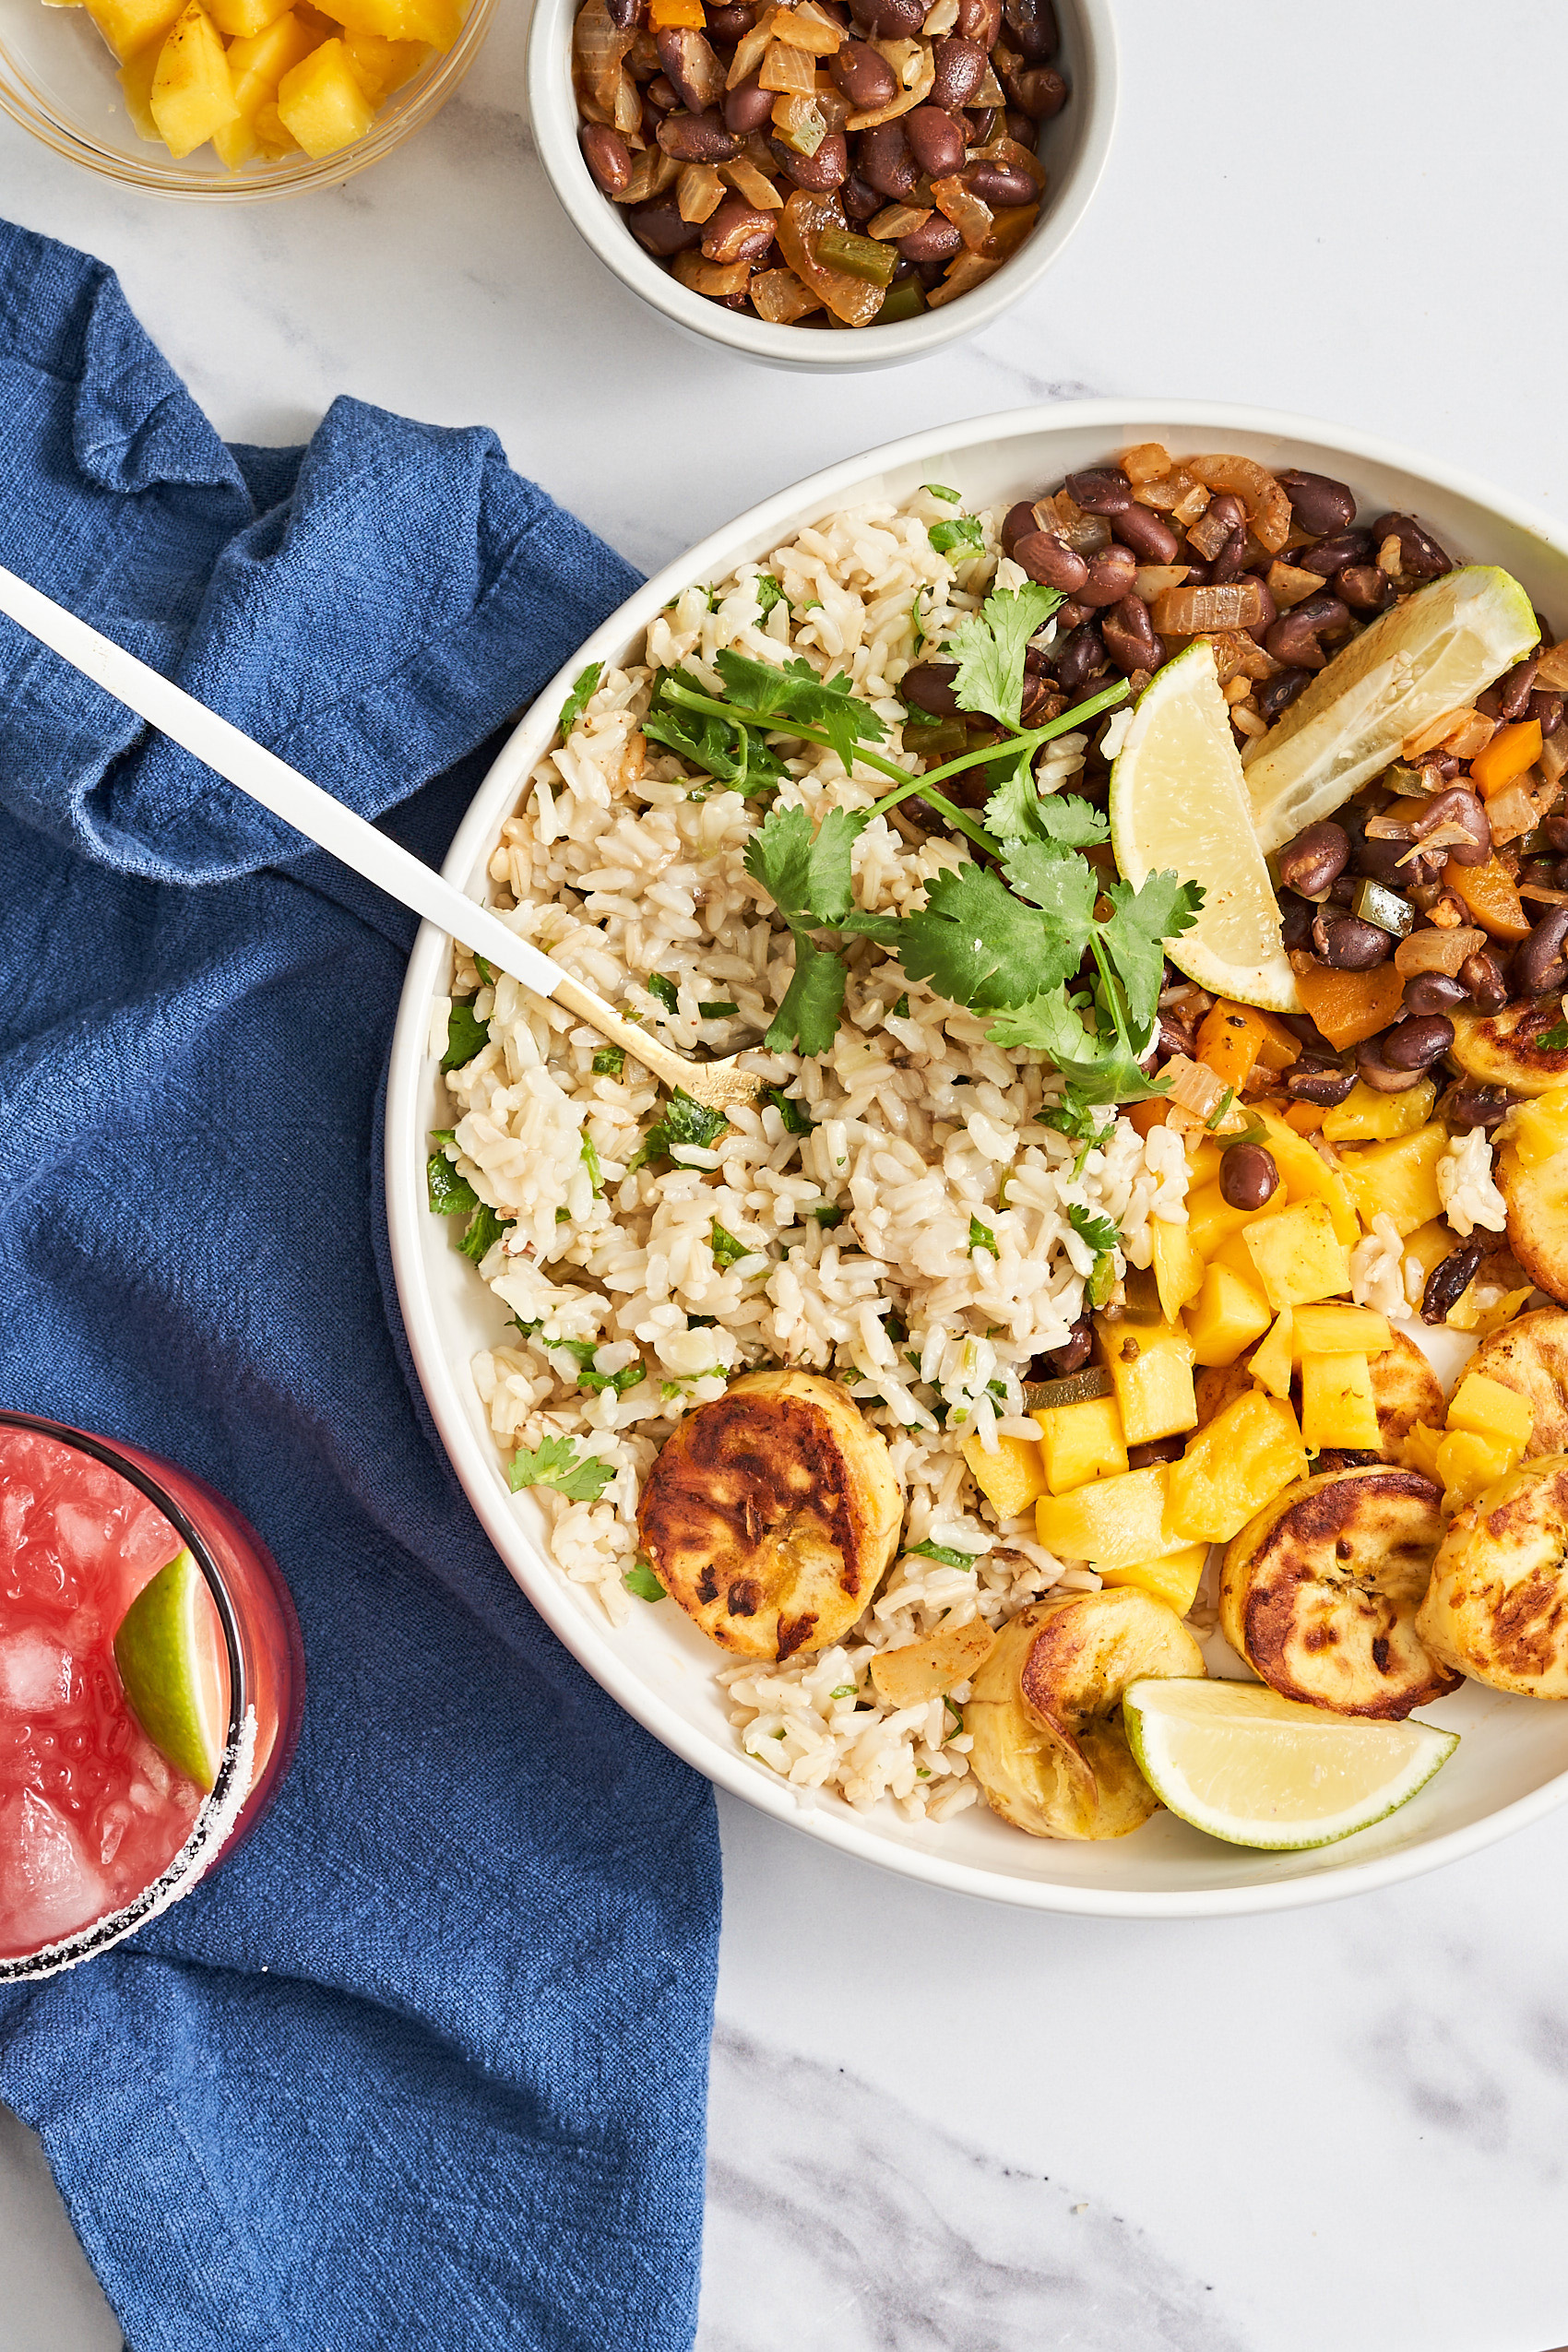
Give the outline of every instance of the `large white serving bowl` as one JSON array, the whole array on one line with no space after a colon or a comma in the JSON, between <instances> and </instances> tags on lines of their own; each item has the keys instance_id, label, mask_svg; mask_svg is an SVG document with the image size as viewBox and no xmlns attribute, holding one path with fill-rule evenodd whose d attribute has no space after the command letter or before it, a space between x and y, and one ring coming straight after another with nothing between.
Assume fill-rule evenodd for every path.
<instances>
[{"instance_id":1,"label":"large white serving bowl","mask_svg":"<svg viewBox=\"0 0 1568 2352\"><path fill-rule=\"evenodd\" d=\"M1024 244L992 277L969 292L905 322L845 331L775 324L735 312L683 286L636 242L621 208L606 198L589 174L578 143L579 122L571 77L572 30L581 0L535 0L527 59L528 106L535 144L557 198L585 241L621 281L683 330L774 366L818 372L873 369L922 357L986 326L1027 291L1061 254L1088 208L1109 157L1118 104L1119 69L1116 28L1109 0L1056 0L1063 43L1057 62L1071 93L1059 116L1041 125L1038 151L1050 177L1039 220Z\"/></svg>"},{"instance_id":2,"label":"large white serving bowl","mask_svg":"<svg viewBox=\"0 0 1568 2352\"><path fill-rule=\"evenodd\" d=\"M391 1243L403 1316L425 1396L462 1484L505 1564L555 1633L603 1687L658 1738L715 1783L828 1845L934 1885L1045 1910L1115 1916L1216 1916L1294 1907L1387 1884L1476 1850L1539 1817L1568 1797L1568 1707L1507 1697L1472 1683L1427 1716L1465 1735L1453 1759L1422 1792L1384 1823L1337 1845L1300 1854L1266 1855L1215 1842L1165 1813L1123 1841L1084 1844L1030 1839L978 1806L933 1828L904 1822L889 1802L860 1814L835 1795L799 1791L738 1749L714 1674L727 1661L672 1604L638 1605L624 1630L611 1630L595 1602L551 1564L539 1503L509 1492L468 1366L474 1352L502 1340L503 1311L424 1204L427 1130L451 1123L437 1063L428 1051L432 998L446 991L450 942L427 923L411 956L391 1055L386 1136L386 1185ZM1453 554L1507 567L1560 627L1568 618L1568 547L1526 509L1463 475L1340 429L1258 410L1127 401L1044 406L932 431L833 467L757 505L651 579L576 652L517 726L478 792L445 865L449 879L473 897L485 897L487 854L552 733L570 683L586 663L633 659L652 616L689 582L716 580L831 510L869 498L902 499L931 479L959 488L970 502L1005 505L1139 440L1161 440L1176 453L1228 450L1347 479L1369 509L1414 508ZM1218 1639L1211 1646L1217 1670L1239 1670Z\"/></svg>"}]
</instances>

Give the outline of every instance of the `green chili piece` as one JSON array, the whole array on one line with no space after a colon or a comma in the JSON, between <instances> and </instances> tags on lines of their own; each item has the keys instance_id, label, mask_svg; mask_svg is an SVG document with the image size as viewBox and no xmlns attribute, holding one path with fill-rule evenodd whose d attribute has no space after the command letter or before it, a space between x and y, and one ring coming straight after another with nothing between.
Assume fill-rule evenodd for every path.
<instances>
[{"instance_id":1,"label":"green chili piece","mask_svg":"<svg viewBox=\"0 0 1568 2352\"><path fill-rule=\"evenodd\" d=\"M830 227L821 232L817 246L817 258L824 267L837 268L861 280L885 288L892 280L899 257L893 244Z\"/></svg>"}]
</instances>

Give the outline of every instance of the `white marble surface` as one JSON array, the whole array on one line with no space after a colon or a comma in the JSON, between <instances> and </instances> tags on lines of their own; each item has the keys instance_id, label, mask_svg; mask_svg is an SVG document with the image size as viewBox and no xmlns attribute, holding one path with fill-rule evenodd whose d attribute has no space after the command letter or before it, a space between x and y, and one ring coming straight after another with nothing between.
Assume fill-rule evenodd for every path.
<instances>
[{"instance_id":1,"label":"white marble surface","mask_svg":"<svg viewBox=\"0 0 1568 2352\"><path fill-rule=\"evenodd\" d=\"M712 2115L712 2199L700 2352L1189 2352L1546 2351L1568 2339L1560 2223L1568 2144L1568 1816L1415 1886L1296 1917L1211 1926L1055 1922L974 1906L872 1873L726 1800L727 1910ZM909 370L825 386L713 357L649 316L587 255L544 187L521 114L524 0L512 0L462 97L411 147L335 195L223 216L115 195L0 125L0 211L113 261L141 315L226 434L265 441L303 437L339 390L441 422L493 424L514 459L648 567L768 490L899 431L1075 391L1252 400L1362 425L1470 468L1568 522L1557 280L1568 207L1559 96L1568 30L1550 0L1511 0L1503 10L1273 0L1123 0L1124 116L1099 205L1058 270L978 342ZM99 2352L119 2341L24 2134L0 2119L0 2352Z\"/></svg>"}]
</instances>

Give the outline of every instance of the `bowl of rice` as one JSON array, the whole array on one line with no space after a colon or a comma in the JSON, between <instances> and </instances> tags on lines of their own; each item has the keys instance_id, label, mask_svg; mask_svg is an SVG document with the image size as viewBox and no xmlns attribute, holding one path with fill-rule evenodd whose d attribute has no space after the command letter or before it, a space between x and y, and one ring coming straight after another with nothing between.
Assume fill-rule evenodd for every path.
<instances>
[{"instance_id":1,"label":"bowl of rice","mask_svg":"<svg viewBox=\"0 0 1568 2352\"><path fill-rule=\"evenodd\" d=\"M581 647L522 719L473 800L445 871L591 986L687 1053L739 1051L778 1097L650 1163L638 1147L664 1100L650 1077L558 1005L543 1005L426 925L411 956L392 1054L385 1143L389 1231L400 1303L421 1384L461 1482L507 1570L584 1667L639 1721L714 1783L837 1848L945 1888L1047 1910L1127 1916L1210 1915L1292 1907L1397 1881L1523 1827L1568 1795L1568 1720L1473 1682L1427 1714L1464 1736L1454 1761L1417 1801L1340 1845L1275 1854L1219 1843L1162 1812L1133 1835L1088 1844L1020 1835L988 1808L969 1767L961 1697L898 1707L870 1693L866 1660L966 1613L998 1628L1033 1600L1100 1582L988 1512L966 1470L963 1440L1018 1422L1026 1366L1070 1335L1093 1264L1070 1212L1108 1218L1122 1236L1116 1273L1149 1265L1153 1221L1184 1217L1185 1172L1174 1136L1120 1119L1088 1154L1037 1120L1052 1075L871 948L852 963L842 1026L824 1054L775 1053L760 1043L789 980L788 934L743 867L757 813L733 790L701 790L639 731L656 673L684 662L701 676L725 646L838 673L892 725L905 717L897 686L924 644L938 643L1010 573L999 534L1010 505L1136 443L1213 448L1348 481L1364 500L1416 512L1465 560L1504 566L1542 607L1568 607L1568 550L1502 494L1376 441L1267 411L1107 401L1041 408L938 429L836 466L762 503L649 581ZM638 1491L681 1418L750 1368L783 1362L837 1378L885 1438L907 1512L897 1561L844 1639L783 1664L729 1657L638 1575ZM952 839L877 820L856 845L856 892L865 907L902 910L955 852ZM431 1139L459 1133L462 1169L507 1229L465 1256L426 1197ZM814 813L874 799L828 751L806 747L782 789ZM591 1491L508 1481L512 1454L555 1441L604 1466ZM1051 745L1046 790L1073 781L1087 745L1071 731ZM1209 1590L1188 1622L1225 1669ZM461 1021L478 1017L487 1036L464 1057ZM943 527L959 509L976 524L957 543ZM575 689L583 722L558 737Z\"/></svg>"}]
</instances>

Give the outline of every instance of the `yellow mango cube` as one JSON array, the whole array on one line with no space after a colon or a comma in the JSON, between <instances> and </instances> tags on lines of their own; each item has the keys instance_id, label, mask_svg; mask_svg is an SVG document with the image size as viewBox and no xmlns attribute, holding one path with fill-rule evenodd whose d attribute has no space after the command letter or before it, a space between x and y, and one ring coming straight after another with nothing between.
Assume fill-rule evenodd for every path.
<instances>
[{"instance_id":1,"label":"yellow mango cube","mask_svg":"<svg viewBox=\"0 0 1568 2352\"><path fill-rule=\"evenodd\" d=\"M1223 1155L1223 1147L1210 1137L1201 1135L1201 1131L1194 1130L1186 1138L1189 1194L1210 1182L1218 1177Z\"/></svg>"},{"instance_id":2,"label":"yellow mango cube","mask_svg":"<svg viewBox=\"0 0 1568 2352\"><path fill-rule=\"evenodd\" d=\"M1203 1284L1205 1264L1192 1239L1188 1226L1152 1218L1149 1228L1155 1276L1161 1312L1167 1323L1173 1323L1182 1309L1197 1297Z\"/></svg>"},{"instance_id":3,"label":"yellow mango cube","mask_svg":"<svg viewBox=\"0 0 1568 2352\"><path fill-rule=\"evenodd\" d=\"M272 156L301 152L299 142L281 121L275 98L265 101L256 110L254 120L256 138L263 152Z\"/></svg>"},{"instance_id":4,"label":"yellow mango cube","mask_svg":"<svg viewBox=\"0 0 1568 2352\"><path fill-rule=\"evenodd\" d=\"M1268 1304L1275 1312L1318 1301L1346 1290L1349 1288L1348 1251L1336 1233L1328 1206L1320 1198L1292 1204L1277 1216L1249 1229L1246 1242Z\"/></svg>"},{"instance_id":5,"label":"yellow mango cube","mask_svg":"<svg viewBox=\"0 0 1568 2352\"><path fill-rule=\"evenodd\" d=\"M159 132L176 160L187 156L236 117L238 111L223 42L198 0L189 0L165 42L153 76L149 104Z\"/></svg>"},{"instance_id":6,"label":"yellow mango cube","mask_svg":"<svg viewBox=\"0 0 1568 2352\"><path fill-rule=\"evenodd\" d=\"M1370 1308L1339 1302L1303 1304L1294 1310L1293 1322L1294 1343L1298 1361L1306 1351L1320 1355L1356 1354L1370 1358L1385 1352L1394 1343L1387 1317Z\"/></svg>"},{"instance_id":7,"label":"yellow mango cube","mask_svg":"<svg viewBox=\"0 0 1568 2352\"><path fill-rule=\"evenodd\" d=\"M1483 1287L1478 1278L1472 1281L1447 1314L1446 1321L1451 1327L1470 1334L1479 1339L1486 1337L1513 1320L1531 1295L1533 1286L1528 1284L1494 1299L1485 1307L1479 1303L1479 1292Z\"/></svg>"},{"instance_id":8,"label":"yellow mango cube","mask_svg":"<svg viewBox=\"0 0 1568 2352\"><path fill-rule=\"evenodd\" d=\"M232 38L249 38L260 33L285 13L291 0L204 0L213 22L222 33Z\"/></svg>"},{"instance_id":9,"label":"yellow mango cube","mask_svg":"<svg viewBox=\"0 0 1568 2352\"><path fill-rule=\"evenodd\" d=\"M1293 1310L1288 1308L1282 1311L1265 1337L1259 1343L1251 1359L1250 1369L1253 1379L1277 1397L1288 1398L1290 1390L1295 1354Z\"/></svg>"},{"instance_id":10,"label":"yellow mango cube","mask_svg":"<svg viewBox=\"0 0 1568 2352\"><path fill-rule=\"evenodd\" d=\"M345 36L344 45L351 66L371 105L376 106L420 70L430 53L428 45L421 42L390 40L378 35L351 33Z\"/></svg>"},{"instance_id":11,"label":"yellow mango cube","mask_svg":"<svg viewBox=\"0 0 1568 2352\"><path fill-rule=\"evenodd\" d=\"M183 0L86 0L89 15L119 60L125 63L165 40L182 11Z\"/></svg>"},{"instance_id":12,"label":"yellow mango cube","mask_svg":"<svg viewBox=\"0 0 1568 2352\"><path fill-rule=\"evenodd\" d=\"M1443 1441L1444 1431L1418 1421L1405 1435L1401 1446L1406 1464L1441 1485L1437 1466L1438 1451Z\"/></svg>"},{"instance_id":13,"label":"yellow mango cube","mask_svg":"<svg viewBox=\"0 0 1568 2352\"><path fill-rule=\"evenodd\" d=\"M1428 1221L1402 1238L1406 1259L1414 1256L1420 1265L1422 1286L1437 1265L1448 1256L1456 1246L1457 1236L1442 1217Z\"/></svg>"},{"instance_id":14,"label":"yellow mango cube","mask_svg":"<svg viewBox=\"0 0 1568 2352\"><path fill-rule=\"evenodd\" d=\"M457 0L333 0L325 12L350 32L374 35L393 42L418 42L445 51L452 46L461 29L463 12Z\"/></svg>"},{"instance_id":15,"label":"yellow mango cube","mask_svg":"<svg viewBox=\"0 0 1568 2352\"><path fill-rule=\"evenodd\" d=\"M1126 1448L1115 1396L1105 1396L1063 1406L1036 1409L1033 1417L1040 1428L1045 1486L1053 1496L1065 1493L1093 1479L1123 1473L1128 1469Z\"/></svg>"},{"instance_id":16,"label":"yellow mango cube","mask_svg":"<svg viewBox=\"0 0 1568 2352\"><path fill-rule=\"evenodd\" d=\"M1123 1433L1127 1445L1146 1443L1197 1427L1197 1413L1192 1368L1194 1360L1193 1344L1184 1328L1166 1324L1143 1326L1099 1319L1098 1347L1114 1384Z\"/></svg>"},{"instance_id":17,"label":"yellow mango cube","mask_svg":"<svg viewBox=\"0 0 1568 2352\"><path fill-rule=\"evenodd\" d=\"M1447 1145L1447 1132L1434 1122L1409 1134L1341 1154L1345 1179L1363 1222L1370 1228L1377 1214L1389 1214L1401 1236L1411 1234L1442 1213L1434 1170Z\"/></svg>"},{"instance_id":18,"label":"yellow mango cube","mask_svg":"<svg viewBox=\"0 0 1568 2352\"><path fill-rule=\"evenodd\" d=\"M1359 1079L1343 1103L1327 1109L1321 1132L1330 1143L1385 1140L1408 1134L1424 1125L1431 1116L1438 1090L1431 1078L1423 1078L1402 1092L1382 1094Z\"/></svg>"},{"instance_id":19,"label":"yellow mango cube","mask_svg":"<svg viewBox=\"0 0 1568 2352\"><path fill-rule=\"evenodd\" d=\"M1509 1115L1503 1134L1525 1170L1533 1173L1568 1153L1568 1086L1550 1089L1515 1107Z\"/></svg>"},{"instance_id":20,"label":"yellow mango cube","mask_svg":"<svg viewBox=\"0 0 1568 2352\"><path fill-rule=\"evenodd\" d=\"M1185 1617L1195 1600L1210 1550L1206 1542L1189 1545L1162 1558L1123 1568L1100 1570L1105 1586L1136 1586L1173 1610L1181 1617Z\"/></svg>"},{"instance_id":21,"label":"yellow mango cube","mask_svg":"<svg viewBox=\"0 0 1568 2352\"><path fill-rule=\"evenodd\" d=\"M1342 1175L1326 1162L1308 1137L1298 1134L1264 1105L1254 1106L1254 1114L1265 1131L1266 1146L1277 1164L1287 1205L1319 1197L1327 1205L1338 1240L1352 1247L1360 1236L1360 1221Z\"/></svg>"},{"instance_id":22,"label":"yellow mango cube","mask_svg":"<svg viewBox=\"0 0 1568 2352\"><path fill-rule=\"evenodd\" d=\"M1249 1345L1266 1332L1273 1319L1267 1301L1258 1284L1224 1266L1210 1265L1194 1308L1188 1313L1187 1325L1196 1363L1206 1367L1232 1364Z\"/></svg>"},{"instance_id":23,"label":"yellow mango cube","mask_svg":"<svg viewBox=\"0 0 1568 2352\"><path fill-rule=\"evenodd\" d=\"M375 115L351 67L342 40L334 38L323 43L282 77L276 101L280 120L308 155L317 158L337 152L366 135Z\"/></svg>"},{"instance_id":24,"label":"yellow mango cube","mask_svg":"<svg viewBox=\"0 0 1568 2352\"><path fill-rule=\"evenodd\" d=\"M119 69L117 77L122 88L127 114L137 134L144 139L156 142L160 137L150 105L152 83L162 44L161 41L155 41L147 48L126 61Z\"/></svg>"},{"instance_id":25,"label":"yellow mango cube","mask_svg":"<svg viewBox=\"0 0 1568 2352\"><path fill-rule=\"evenodd\" d=\"M1317 1454L1326 1448L1381 1452L1381 1437L1366 1356L1357 1353L1327 1354L1306 1353L1301 1358L1302 1408L1301 1431L1309 1453Z\"/></svg>"},{"instance_id":26,"label":"yellow mango cube","mask_svg":"<svg viewBox=\"0 0 1568 2352\"><path fill-rule=\"evenodd\" d=\"M1225 1201L1218 1178L1188 1193L1188 1230L1194 1247L1206 1261L1210 1261L1222 1244L1240 1232L1279 1213L1286 1204L1282 1187L1260 1210L1238 1210Z\"/></svg>"},{"instance_id":27,"label":"yellow mango cube","mask_svg":"<svg viewBox=\"0 0 1568 2352\"><path fill-rule=\"evenodd\" d=\"M1018 1517L1045 1491L1046 1484L1040 1445L1016 1437L998 1433L996 1452L987 1451L977 1433L964 1440L964 1456L978 1487L1002 1520Z\"/></svg>"},{"instance_id":28,"label":"yellow mango cube","mask_svg":"<svg viewBox=\"0 0 1568 2352\"><path fill-rule=\"evenodd\" d=\"M1170 1466L1165 1525L1172 1537L1187 1542L1229 1540L1286 1488L1307 1474L1307 1459L1301 1433L1289 1404L1253 1389L1237 1397L1192 1439L1182 1460Z\"/></svg>"},{"instance_id":29,"label":"yellow mango cube","mask_svg":"<svg viewBox=\"0 0 1568 2352\"><path fill-rule=\"evenodd\" d=\"M1500 1437L1527 1446L1533 1431L1534 1418L1531 1403L1524 1395L1484 1374L1470 1372L1463 1378L1450 1401L1446 1416L1448 1428Z\"/></svg>"},{"instance_id":30,"label":"yellow mango cube","mask_svg":"<svg viewBox=\"0 0 1568 2352\"><path fill-rule=\"evenodd\" d=\"M1183 1549L1192 1538L1169 1533L1166 1526L1167 1465L1159 1464L1092 1480L1065 1495L1041 1497L1036 1504L1038 1541L1060 1558L1090 1562L1100 1570L1134 1566Z\"/></svg>"},{"instance_id":31,"label":"yellow mango cube","mask_svg":"<svg viewBox=\"0 0 1568 2352\"><path fill-rule=\"evenodd\" d=\"M261 108L274 100L282 76L312 51L320 37L290 8L261 31L232 40L227 51L237 111L235 120L214 133L213 143L221 160L231 170L238 170L262 144L256 124Z\"/></svg>"},{"instance_id":32,"label":"yellow mango cube","mask_svg":"<svg viewBox=\"0 0 1568 2352\"><path fill-rule=\"evenodd\" d=\"M1443 1437L1436 1449L1435 1472L1444 1489L1443 1508L1452 1513L1479 1496L1486 1489L1508 1474L1523 1457L1523 1444L1496 1435L1486 1435L1467 1430L1451 1430Z\"/></svg>"}]
</instances>

